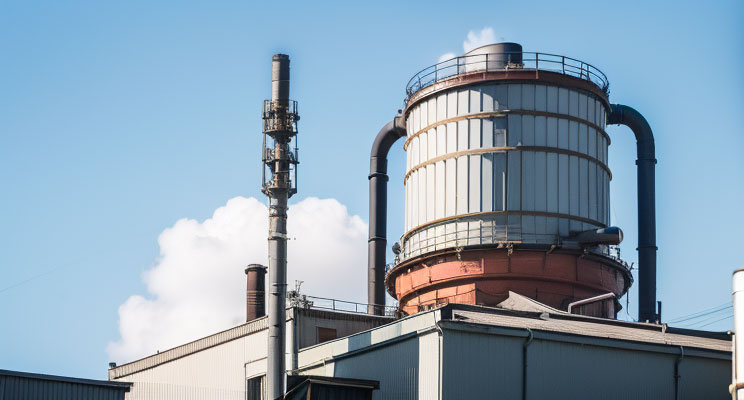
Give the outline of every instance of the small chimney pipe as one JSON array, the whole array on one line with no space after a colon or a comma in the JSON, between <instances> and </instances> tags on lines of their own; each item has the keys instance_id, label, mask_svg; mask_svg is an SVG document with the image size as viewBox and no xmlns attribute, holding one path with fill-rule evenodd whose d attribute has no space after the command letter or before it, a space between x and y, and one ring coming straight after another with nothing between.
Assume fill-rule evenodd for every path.
<instances>
[{"instance_id":1,"label":"small chimney pipe","mask_svg":"<svg viewBox=\"0 0 744 400\"><path fill-rule=\"evenodd\" d=\"M619 104L612 104L607 123L627 126L633 131L637 142L637 161L638 241L639 310L638 317L640 321L659 322L659 314L656 309L656 263L657 257L655 203L655 168L656 162L654 137L650 126L645 118L637 111L631 107Z\"/></svg>"},{"instance_id":2,"label":"small chimney pipe","mask_svg":"<svg viewBox=\"0 0 744 400\"><path fill-rule=\"evenodd\" d=\"M259 264L250 264L245 268L246 280L247 284L246 291L246 322L262 317L266 315L265 304L265 276L267 271L267 267Z\"/></svg>"}]
</instances>

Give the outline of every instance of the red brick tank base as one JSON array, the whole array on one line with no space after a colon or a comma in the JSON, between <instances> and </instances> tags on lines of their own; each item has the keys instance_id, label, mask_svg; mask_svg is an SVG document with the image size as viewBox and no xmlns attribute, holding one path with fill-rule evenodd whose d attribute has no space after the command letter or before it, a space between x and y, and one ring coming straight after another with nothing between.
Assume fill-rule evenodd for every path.
<instances>
[{"instance_id":1,"label":"red brick tank base","mask_svg":"<svg viewBox=\"0 0 744 400\"><path fill-rule=\"evenodd\" d=\"M610 292L614 293L619 298L626 293L632 282L632 277L626 267L610 258L590 253L586 254L579 250L547 250L521 249L515 247L511 249L506 248L465 250L458 253L453 250L411 259L401 263L391 270L386 277L386 285L390 294L398 300L402 311L409 315L440 304L453 303L495 306L507 298L509 290L524 295L554 308L565 310L570 302Z\"/></svg>"}]
</instances>

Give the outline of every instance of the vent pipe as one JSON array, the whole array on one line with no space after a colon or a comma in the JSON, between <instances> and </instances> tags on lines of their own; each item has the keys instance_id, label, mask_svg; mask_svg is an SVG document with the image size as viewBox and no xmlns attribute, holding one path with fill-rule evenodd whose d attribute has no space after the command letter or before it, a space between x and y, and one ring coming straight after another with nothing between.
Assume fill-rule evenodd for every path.
<instances>
[{"instance_id":1,"label":"vent pipe","mask_svg":"<svg viewBox=\"0 0 744 400\"><path fill-rule=\"evenodd\" d=\"M640 321L659 322L659 315L656 310L656 260L657 256L656 235L655 200L655 168L656 162L654 137L650 126L644 117L636 110L628 106L617 104L612 104L607 123L627 126L633 131L637 142L637 181L638 221L638 249L639 302L638 317Z\"/></svg>"},{"instance_id":2,"label":"vent pipe","mask_svg":"<svg viewBox=\"0 0 744 400\"><path fill-rule=\"evenodd\" d=\"M265 306L265 276L267 267L259 264L250 264L245 269L247 286L246 291L246 322L262 317L266 315Z\"/></svg>"},{"instance_id":3,"label":"vent pipe","mask_svg":"<svg viewBox=\"0 0 744 400\"><path fill-rule=\"evenodd\" d=\"M264 146L263 151L264 175L262 191L269 197L269 230L268 241L269 277L268 344L266 385L268 398L275 399L284 394L285 364L286 318L287 234L287 201L296 191L296 167L298 163L296 148L290 145L295 143L298 117L296 102L289 100L289 55L277 54L272 57L272 100L264 102L263 118Z\"/></svg>"},{"instance_id":4,"label":"vent pipe","mask_svg":"<svg viewBox=\"0 0 744 400\"><path fill-rule=\"evenodd\" d=\"M369 228L368 251L368 314L383 315L385 302L385 286L384 286L386 258L387 193L387 155L393 144L400 138L406 136L404 117L399 115L381 129L376 137L372 147L370 159L369 190Z\"/></svg>"}]
</instances>

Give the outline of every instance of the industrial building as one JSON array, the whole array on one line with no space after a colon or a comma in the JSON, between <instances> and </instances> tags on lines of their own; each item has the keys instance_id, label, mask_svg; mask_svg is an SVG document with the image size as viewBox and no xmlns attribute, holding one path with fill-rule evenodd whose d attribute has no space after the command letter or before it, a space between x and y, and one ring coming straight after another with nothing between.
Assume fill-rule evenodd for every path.
<instances>
[{"instance_id":1,"label":"industrial building","mask_svg":"<svg viewBox=\"0 0 744 400\"><path fill-rule=\"evenodd\" d=\"M126 382L106 381L86 379L4 370L0 370L0 400L14 400L18 399L31 400L123 400L133 384Z\"/></svg>"},{"instance_id":2,"label":"industrial building","mask_svg":"<svg viewBox=\"0 0 744 400\"><path fill-rule=\"evenodd\" d=\"M247 267L246 324L109 370L109 380L133 383L126 399L247 399L310 398L434 399L483 398L658 399L727 398L731 371L731 334L672 328L663 323L656 297L655 147L650 123L634 108L609 102L609 79L590 63L561 55L524 51L518 43L500 43L484 46L422 70L407 83L405 107L376 135L370 156L368 302L360 308L320 310L319 303L287 289L287 199L296 193L298 104L289 98L289 56L278 54L272 60L272 98L263 104L263 192L270 198L268 268L254 264ZM611 225L608 150L611 139L604 129L611 124L626 125L636 137L638 181L639 323L616 320L621 298L634 282L629 265L619 257L617 246L623 239L622 229ZM405 191L405 231L392 247L396 260L387 263L387 159L389 150L401 138L406 152ZM399 302L392 314L385 303L386 291Z\"/></svg>"}]
</instances>

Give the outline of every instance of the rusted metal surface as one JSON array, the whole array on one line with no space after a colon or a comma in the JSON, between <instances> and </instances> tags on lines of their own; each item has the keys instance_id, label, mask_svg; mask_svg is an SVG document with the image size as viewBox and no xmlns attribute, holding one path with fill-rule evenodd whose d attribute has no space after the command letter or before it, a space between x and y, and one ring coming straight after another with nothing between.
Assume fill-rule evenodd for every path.
<instances>
[{"instance_id":1,"label":"rusted metal surface","mask_svg":"<svg viewBox=\"0 0 744 400\"><path fill-rule=\"evenodd\" d=\"M259 264L251 264L245 268L247 285L246 294L246 322L265 316L265 278L267 267Z\"/></svg>"},{"instance_id":2,"label":"rusted metal surface","mask_svg":"<svg viewBox=\"0 0 744 400\"><path fill-rule=\"evenodd\" d=\"M509 291L520 293L554 308L566 310L570 302L611 292L620 297L626 293L632 281L629 270L622 264L608 257L592 254L585 254L580 250L549 250L521 249L517 247L490 248L461 251L450 251L414 259L400 264L389 273L386 281L389 293L399 300L401 310L409 315L425 308L445 303L472 304L494 306L507 298Z\"/></svg>"}]
</instances>

